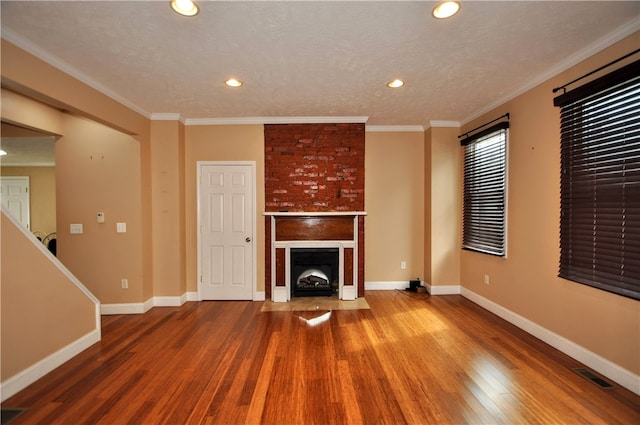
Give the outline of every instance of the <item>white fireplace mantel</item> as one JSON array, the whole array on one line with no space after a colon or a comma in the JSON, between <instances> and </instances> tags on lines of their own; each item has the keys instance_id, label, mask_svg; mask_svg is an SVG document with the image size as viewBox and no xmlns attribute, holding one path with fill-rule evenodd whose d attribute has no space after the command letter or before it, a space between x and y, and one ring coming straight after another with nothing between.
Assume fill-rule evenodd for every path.
<instances>
[{"instance_id":1,"label":"white fireplace mantel","mask_svg":"<svg viewBox=\"0 0 640 425\"><path fill-rule=\"evenodd\" d=\"M334 211L332 212L263 212L264 217L270 217L271 237L270 243L271 249L271 263L272 267L271 278L271 297L273 302L286 302L290 300L291 293L290 282L290 257L291 249L300 248L339 248L339 298L345 300L355 300L358 296L357 282L358 278L358 217L368 215L363 211ZM278 233L277 228L278 219L286 220L288 218L295 219L296 217L305 218L311 218L314 223L318 219L333 217L353 217L353 226L349 232L351 236L334 240L317 240L312 237L300 237L280 239L276 237ZM284 282L276 283L276 253L277 249L284 250ZM350 284L345 284L344 265L346 249L353 253L350 257L349 265L352 275L349 280Z\"/></svg>"}]
</instances>

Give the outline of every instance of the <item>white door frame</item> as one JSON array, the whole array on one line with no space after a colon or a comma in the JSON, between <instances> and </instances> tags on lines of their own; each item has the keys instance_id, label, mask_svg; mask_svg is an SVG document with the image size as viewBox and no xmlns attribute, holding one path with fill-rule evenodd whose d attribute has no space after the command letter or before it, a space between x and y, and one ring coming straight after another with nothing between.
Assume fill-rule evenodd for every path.
<instances>
[{"instance_id":1,"label":"white door frame","mask_svg":"<svg viewBox=\"0 0 640 425\"><path fill-rule=\"evenodd\" d=\"M197 271L196 282L198 301L203 301L201 284L202 268L201 250L202 246L201 227L202 220L201 213L201 187L202 181L201 179L203 166L251 166L253 183L253 208L251 212L253 227L253 259L252 270L253 274L252 291L252 299L256 302L257 292L257 245L258 241L257 234L256 210L257 206L256 169L256 161L197 161L196 171L197 193L197 221L196 225L197 237Z\"/></svg>"}]
</instances>

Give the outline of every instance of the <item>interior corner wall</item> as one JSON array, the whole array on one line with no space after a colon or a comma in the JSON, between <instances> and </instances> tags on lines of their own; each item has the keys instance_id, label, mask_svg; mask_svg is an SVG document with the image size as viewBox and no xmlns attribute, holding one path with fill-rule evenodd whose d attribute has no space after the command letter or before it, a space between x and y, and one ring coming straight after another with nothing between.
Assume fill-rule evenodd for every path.
<instances>
[{"instance_id":1,"label":"interior corner wall","mask_svg":"<svg viewBox=\"0 0 640 425\"><path fill-rule=\"evenodd\" d=\"M186 293L185 268L185 258L184 189L184 125L178 121L151 121L151 178L153 183L151 187L152 194L153 272L153 296L181 296Z\"/></svg>"},{"instance_id":2,"label":"interior corner wall","mask_svg":"<svg viewBox=\"0 0 640 425\"><path fill-rule=\"evenodd\" d=\"M366 150L365 161L365 210L367 214L365 222L366 233L365 246L365 278L367 283L404 282L408 288L408 280L419 278L424 279L424 225L425 221L424 198L424 137L422 132L366 132L365 137ZM408 268L402 270L401 265L404 260Z\"/></svg>"},{"instance_id":3,"label":"interior corner wall","mask_svg":"<svg viewBox=\"0 0 640 425\"><path fill-rule=\"evenodd\" d=\"M430 237L425 243L429 245L427 252L429 256L430 274L426 280L432 287L443 286L451 286L458 287L460 283L460 262L461 240L460 234L461 220L460 180L461 156L461 148L457 138L460 128L444 127L432 127L425 134L425 148L428 152L424 157L430 161L426 166L427 181L429 185L429 206L430 224L428 225Z\"/></svg>"},{"instance_id":4,"label":"interior corner wall","mask_svg":"<svg viewBox=\"0 0 640 425\"><path fill-rule=\"evenodd\" d=\"M593 353L613 368L621 368L637 376L640 372L640 302L558 277L560 196L560 125L559 110L553 106L553 89L637 49L640 33L636 33L469 123L461 131L466 131L509 111L511 124L508 139L507 257L503 258L467 251L461 253L461 283L464 288L513 313ZM484 283L484 274L489 275L489 284Z\"/></svg>"}]
</instances>

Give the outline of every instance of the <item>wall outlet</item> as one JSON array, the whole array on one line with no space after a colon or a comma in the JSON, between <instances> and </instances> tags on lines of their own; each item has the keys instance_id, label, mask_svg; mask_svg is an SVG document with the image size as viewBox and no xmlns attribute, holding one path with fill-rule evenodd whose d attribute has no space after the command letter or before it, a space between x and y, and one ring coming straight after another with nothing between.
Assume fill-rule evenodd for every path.
<instances>
[{"instance_id":1,"label":"wall outlet","mask_svg":"<svg viewBox=\"0 0 640 425\"><path fill-rule=\"evenodd\" d=\"M406 268L407 270L407 262L405 261L401 261L401 269L405 270Z\"/></svg>"},{"instance_id":2,"label":"wall outlet","mask_svg":"<svg viewBox=\"0 0 640 425\"><path fill-rule=\"evenodd\" d=\"M128 279L121 279L121 285L122 289L128 289Z\"/></svg>"},{"instance_id":3,"label":"wall outlet","mask_svg":"<svg viewBox=\"0 0 640 425\"><path fill-rule=\"evenodd\" d=\"M70 234L83 234L83 224L70 224Z\"/></svg>"},{"instance_id":4,"label":"wall outlet","mask_svg":"<svg viewBox=\"0 0 640 425\"><path fill-rule=\"evenodd\" d=\"M489 285L490 281L489 275L487 274L485 274L484 277L484 284Z\"/></svg>"}]
</instances>

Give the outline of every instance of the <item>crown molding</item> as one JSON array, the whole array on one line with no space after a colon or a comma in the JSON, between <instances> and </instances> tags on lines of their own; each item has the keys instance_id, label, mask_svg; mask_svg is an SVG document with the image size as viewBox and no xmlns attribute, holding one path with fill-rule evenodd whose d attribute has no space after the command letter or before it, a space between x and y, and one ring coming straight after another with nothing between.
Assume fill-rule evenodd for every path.
<instances>
[{"instance_id":1,"label":"crown molding","mask_svg":"<svg viewBox=\"0 0 640 425\"><path fill-rule=\"evenodd\" d=\"M181 114L179 113L152 113L150 117L151 121L181 121Z\"/></svg>"},{"instance_id":2,"label":"crown molding","mask_svg":"<svg viewBox=\"0 0 640 425\"><path fill-rule=\"evenodd\" d=\"M640 30L640 20L636 19L632 19L629 23L608 34L585 48L578 51L564 60L533 79L523 86L511 93L490 103L462 121L463 125L465 125L472 121L523 94L537 86L552 78L618 42Z\"/></svg>"},{"instance_id":3,"label":"crown molding","mask_svg":"<svg viewBox=\"0 0 640 425\"><path fill-rule=\"evenodd\" d=\"M372 132L370 133L377 132L424 132L424 127L419 125L393 125L385 126L381 125L379 126L373 125L369 126L369 124L366 128L366 132Z\"/></svg>"},{"instance_id":4,"label":"crown molding","mask_svg":"<svg viewBox=\"0 0 640 425\"><path fill-rule=\"evenodd\" d=\"M358 116L353 117L242 117L220 118L187 118L184 124L188 126L209 125L244 125L267 124L312 124L323 123L327 124L346 123L366 123L369 117Z\"/></svg>"},{"instance_id":5,"label":"crown molding","mask_svg":"<svg viewBox=\"0 0 640 425\"><path fill-rule=\"evenodd\" d=\"M10 30L3 27L1 34L2 38L13 44L48 64L58 69L76 79L108 97L147 118L151 118L151 114L147 111L116 93L80 71L68 63L56 56L44 50Z\"/></svg>"},{"instance_id":6,"label":"crown molding","mask_svg":"<svg viewBox=\"0 0 640 425\"><path fill-rule=\"evenodd\" d=\"M460 126L460 122L458 121L441 121L433 120L429 122L429 128L459 128Z\"/></svg>"}]
</instances>

